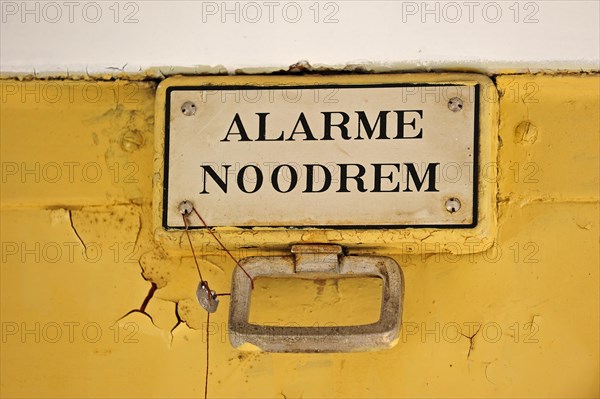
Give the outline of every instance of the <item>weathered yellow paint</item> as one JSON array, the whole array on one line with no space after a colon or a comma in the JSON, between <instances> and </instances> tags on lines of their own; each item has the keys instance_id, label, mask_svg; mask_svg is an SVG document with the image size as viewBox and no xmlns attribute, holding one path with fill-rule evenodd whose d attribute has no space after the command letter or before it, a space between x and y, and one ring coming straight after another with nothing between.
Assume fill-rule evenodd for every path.
<instances>
[{"instance_id":1,"label":"weathered yellow paint","mask_svg":"<svg viewBox=\"0 0 600 399\"><path fill-rule=\"evenodd\" d=\"M275 354L235 351L226 339L227 297L221 297L221 309L211 317L209 397L303 398L492 397L599 397L599 194L600 80L598 75L577 74L568 76L511 75L496 77L500 97L498 207L498 228L495 245L485 252L473 254L401 254L394 257L402 267L405 280L404 327L398 344L390 350L371 353L335 354ZM173 246L155 240L152 211L154 84L146 82L27 81L4 80L0 84L0 152L2 157L0 307L2 334L0 357L1 397L203 397L206 317L194 298L198 277L193 260L177 236ZM212 246L200 260L205 276L217 292L228 292L233 263L207 240L201 244ZM315 301L336 301L336 290L324 290ZM343 236L332 232L323 237L343 244ZM233 251L241 257L260 251ZM56 99L50 91L58 87L63 93ZM91 173L95 167L102 171L98 181ZM90 96L97 91L101 97L93 102ZM23 165L34 172L22 175ZM109 168L117 162L119 175ZM61 170L61 179L50 172Z\"/></svg>"}]
</instances>

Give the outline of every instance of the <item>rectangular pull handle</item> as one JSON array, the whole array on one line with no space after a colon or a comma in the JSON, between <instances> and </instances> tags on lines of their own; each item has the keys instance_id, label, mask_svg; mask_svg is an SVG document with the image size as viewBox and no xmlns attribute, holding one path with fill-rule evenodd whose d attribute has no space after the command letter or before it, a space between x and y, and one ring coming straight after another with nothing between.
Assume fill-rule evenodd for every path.
<instances>
[{"instance_id":1,"label":"rectangular pull handle","mask_svg":"<svg viewBox=\"0 0 600 399\"><path fill-rule=\"evenodd\" d=\"M330 326L308 327L266 326L249 323L251 286L249 278L237 267L233 274L229 315L229 335L231 344L236 348L243 350L259 350L269 352L292 352L296 353L317 352L346 352L367 351L390 348L397 342L401 325L403 294L403 277L399 266L392 258L375 256L343 256L340 245L296 245L291 249L295 256L263 257L254 257L242 259L239 263L254 277L264 276L275 277L300 277L305 278L336 275L340 278L358 276L382 278L382 302L379 320L375 323L356 326Z\"/></svg>"}]
</instances>

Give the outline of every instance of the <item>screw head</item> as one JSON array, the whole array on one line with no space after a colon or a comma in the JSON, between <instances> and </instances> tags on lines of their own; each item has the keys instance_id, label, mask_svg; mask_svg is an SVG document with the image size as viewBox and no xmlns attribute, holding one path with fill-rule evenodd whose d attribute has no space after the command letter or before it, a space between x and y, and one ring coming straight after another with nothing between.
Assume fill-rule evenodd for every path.
<instances>
[{"instance_id":1,"label":"screw head","mask_svg":"<svg viewBox=\"0 0 600 399\"><path fill-rule=\"evenodd\" d=\"M462 110L463 106L463 100L458 97L454 97L449 100L448 104L448 108L453 112L458 112Z\"/></svg>"},{"instance_id":2,"label":"screw head","mask_svg":"<svg viewBox=\"0 0 600 399\"><path fill-rule=\"evenodd\" d=\"M446 200L445 205L446 208L449 213L454 213L460 210L461 206L461 203L459 199L455 198L450 198Z\"/></svg>"},{"instance_id":3,"label":"screw head","mask_svg":"<svg viewBox=\"0 0 600 399\"><path fill-rule=\"evenodd\" d=\"M183 103L181 107L181 112L186 116L191 116L195 114L196 110L196 106L193 102L189 101L187 101Z\"/></svg>"},{"instance_id":4,"label":"screw head","mask_svg":"<svg viewBox=\"0 0 600 399\"><path fill-rule=\"evenodd\" d=\"M533 144L537 141L538 137L538 130L536 126L532 123L527 120L519 123L515 129L514 142L518 144L529 145Z\"/></svg>"},{"instance_id":5,"label":"screw head","mask_svg":"<svg viewBox=\"0 0 600 399\"><path fill-rule=\"evenodd\" d=\"M193 207L192 203L186 200L180 203L178 208L180 213L185 216L191 213L193 209Z\"/></svg>"},{"instance_id":6,"label":"screw head","mask_svg":"<svg viewBox=\"0 0 600 399\"><path fill-rule=\"evenodd\" d=\"M129 131L123 134L121 138L121 147L124 151L129 152L133 152L139 149L144 145L145 141L144 137L141 132L137 131Z\"/></svg>"}]
</instances>

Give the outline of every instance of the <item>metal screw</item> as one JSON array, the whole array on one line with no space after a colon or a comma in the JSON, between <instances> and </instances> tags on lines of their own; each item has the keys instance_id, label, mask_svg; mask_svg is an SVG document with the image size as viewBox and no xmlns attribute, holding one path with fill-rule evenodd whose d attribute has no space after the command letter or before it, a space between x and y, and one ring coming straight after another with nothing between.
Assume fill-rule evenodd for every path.
<instances>
[{"instance_id":1,"label":"metal screw","mask_svg":"<svg viewBox=\"0 0 600 399\"><path fill-rule=\"evenodd\" d=\"M518 124L515 130L514 143L521 144L533 144L537 141L538 137L538 129L534 124L529 121L523 121Z\"/></svg>"},{"instance_id":2,"label":"metal screw","mask_svg":"<svg viewBox=\"0 0 600 399\"><path fill-rule=\"evenodd\" d=\"M453 112L457 112L463 109L463 101L458 97L454 97L450 99L448 103L448 108Z\"/></svg>"},{"instance_id":3,"label":"metal screw","mask_svg":"<svg viewBox=\"0 0 600 399\"><path fill-rule=\"evenodd\" d=\"M181 107L181 112L186 116L191 116L195 114L196 110L196 106L193 102L189 101L184 102Z\"/></svg>"},{"instance_id":4,"label":"metal screw","mask_svg":"<svg viewBox=\"0 0 600 399\"><path fill-rule=\"evenodd\" d=\"M459 211L461 207L461 203L459 199L455 198L450 198L446 200L445 205L446 208L448 212L453 213Z\"/></svg>"},{"instance_id":5,"label":"metal screw","mask_svg":"<svg viewBox=\"0 0 600 399\"><path fill-rule=\"evenodd\" d=\"M138 131L129 131L124 133L121 139L121 145L122 149L128 152L132 152L138 150L144 145L145 141L144 136Z\"/></svg>"},{"instance_id":6,"label":"metal screw","mask_svg":"<svg viewBox=\"0 0 600 399\"><path fill-rule=\"evenodd\" d=\"M181 202L178 208L180 213L183 215L187 215L191 213L193 209L193 207L192 203L186 200L186 201Z\"/></svg>"}]
</instances>

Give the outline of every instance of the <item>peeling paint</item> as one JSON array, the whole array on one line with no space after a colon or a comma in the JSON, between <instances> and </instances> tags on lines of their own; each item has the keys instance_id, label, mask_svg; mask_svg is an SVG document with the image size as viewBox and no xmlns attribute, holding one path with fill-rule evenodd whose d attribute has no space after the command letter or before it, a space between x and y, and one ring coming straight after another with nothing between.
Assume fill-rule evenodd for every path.
<instances>
[{"instance_id":1,"label":"peeling paint","mask_svg":"<svg viewBox=\"0 0 600 399\"><path fill-rule=\"evenodd\" d=\"M281 355L232 350L226 333L228 297L223 297L221 308L212 318L209 397L307 397L502 396L543 397L598 396L598 211L598 76L588 74L499 76L495 82L501 90L498 164L504 169L497 180L499 229L496 245L502 250L498 259L485 252L471 256L452 256L451 251L423 255L410 250L397 257L406 277L405 322L420 327L413 335L405 333L395 348L385 352L326 355ZM70 343L65 328L61 341L51 344L43 334L3 335L2 350L2 393L8 397L79 396L200 397L204 389L206 313L193 300L198 279L189 249L184 245L170 247L154 239L150 192L153 176L152 124L154 91L143 82L139 104L120 109L111 101L88 104L57 103L51 106L13 98L2 104L2 162L31 162L139 162L139 183L104 181L88 185L81 181L64 186L15 181L3 182L1 213L3 256L0 296L3 326L50 326L54 323L97 323L104 333L99 342L89 342L79 332ZM197 245L212 245L210 252L199 251L200 263L214 287L221 293L228 293L233 263L207 239ZM538 137L533 144L514 143L515 127L527 117L538 127ZM537 103L514 102L510 92L524 83L534 83L539 89ZM358 243L348 253L381 252L380 248L362 244L360 236L332 231L325 238L343 244L347 236ZM259 246L235 247L241 256L282 254L288 248L275 242L269 250ZM538 162L537 182L515 178L511 165ZM146 140L139 150L129 152L120 147L123 132L141 132ZM442 331L449 324L478 321L483 324L477 331L463 329L456 341ZM315 303L326 304L336 299L335 286L313 287ZM376 241L403 243L414 231L379 232ZM492 323L503 331L497 342L484 329ZM324 238L315 232L305 232L298 242ZM252 231L239 232L238 244L259 233ZM63 247L63 256L55 261L50 250ZM570 129L578 130L577 140L563 135ZM429 235L416 233L420 241L428 243ZM136 342L123 342L133 331ZM65 248L74 248L72 263ZM92 261L99 247L103 257ZM460 240L472 239L465 233Z\"/></svg>"}]
</instances>

